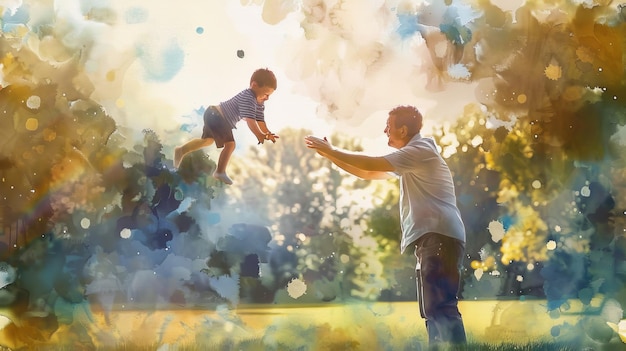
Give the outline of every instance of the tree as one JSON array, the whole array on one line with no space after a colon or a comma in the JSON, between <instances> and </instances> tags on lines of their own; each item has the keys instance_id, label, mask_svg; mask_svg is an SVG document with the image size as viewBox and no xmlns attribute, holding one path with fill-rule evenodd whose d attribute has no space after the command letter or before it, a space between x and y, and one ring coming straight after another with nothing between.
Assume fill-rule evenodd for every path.
<instances>
[{"instance_id":1,"label":"tree","mask_svg":"<svg viewBox=\"0 0 626 351\"><path fill-rule=\"evenodd\" d=\"M456 154L450 157L462 204L468 199L465 194L472 194L471 202L477 207L487 204L491 218L498 223L501 242L474 264L475 269L484 269L487 258L495 256L499 260L489 260L491 269L511 270L522 282L539 267L550 310L559 307L569 298L584 296L583 302L588 305L590 296L599 293L614 296L623 290L623 284L613 265L602 274L597 267L602 252L612 254L611 262L623 255L623 248L614 244L623 241L613 224L618 213L617 190L610 181L616 177L608 175L621 173L622 162L613 138L618 126L625 125L624 93L623 40L625 27L619 12L605 4L590 6L568 3L559 8L551 4L552 15L544 18L538 16L536 11L547 5L528 2L518 9L513 22L486 1L476 5L490 15L466 26L475 28L470 45L466 45L460 63L471 69L478 84L476 95L482 106L474 112L488 129L476 129L477 123L459 122L449 130L457 139ZM469 215L470 221L486 234L485 219L474 223L475 216ZM473 156L465 156L472 148L469 144L479 146ZM464 163L464 159L475 161L480 170ZM468 139L464 123L471 127ZM478 56L473 50L477 45L481 49ZM470 184L460 183L463 179L471 179ZM605 282L599 285L590 283L598 280ZM476 196L482 188L485 196ZM468 214L468 207L463 205L462 210ZM514 294L524 292L517 288Z\"/></svg>"},{"instance_id":2,"label":"tree","mask_svg":"<svg viewBox=\"0 0 626 351\"><path fill-rule=\"evenodd\" d=\"M315 300L332 300L336 298L353 298L376 299L393 278L386 278L380 259L390 247L386 245L381 247L368 227L369 210L375 207L375 201L383 197L388 187L377 187L374 182L363 181L331 166L330 162L307 149L303 141L308 131L288 129L280 132L281 140L275 144L265 145L261 148L251 148L245 159L233 160L233 172L246 185L242 188L232 190L232 205L238 213L246 214L253 212L258 215L260 221L268 224L274 233L274 244L269 264L273 279L266 278L264 284L275 289L283 289L293 278L302 278L313 286L309 297ZM362 150L356 141L346 137L336 135L331 138L334 145L357 151Z\"/></svg>"}]
</instances>

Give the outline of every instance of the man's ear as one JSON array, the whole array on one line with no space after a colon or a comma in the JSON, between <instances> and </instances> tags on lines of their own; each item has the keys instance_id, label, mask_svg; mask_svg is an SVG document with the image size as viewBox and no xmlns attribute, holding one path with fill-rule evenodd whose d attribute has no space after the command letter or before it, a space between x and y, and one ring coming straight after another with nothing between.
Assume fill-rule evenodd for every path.
<instances>
[{"instance_id":1,"label":"man's ear","mask_svg":"<svg viewBox=\"0 0 626 351\"><path fill-rule=\"evenodd\" d=\"M403 138L407 136L408 134L408 127L405 125L404 124L401 128L401 135Z\"/></svg>"}]
</instances>

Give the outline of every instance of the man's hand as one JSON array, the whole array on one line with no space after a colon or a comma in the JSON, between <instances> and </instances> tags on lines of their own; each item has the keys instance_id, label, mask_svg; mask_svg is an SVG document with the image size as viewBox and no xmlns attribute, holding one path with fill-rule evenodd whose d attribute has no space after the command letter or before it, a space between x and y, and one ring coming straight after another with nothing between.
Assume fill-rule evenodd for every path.
<instances>
[{"instance_id":1,"label":"man's hand","mask_svg":"<svg viewBox=\"0 0 626 351\"><path fill-rule=\"evenodd\" d=\"M325 153L332 150L332 146L325 137L323 139L313 136L306 136L305 139L306 146L309 148L317 150L320 153Z\"/></svg>"}]
</instances>

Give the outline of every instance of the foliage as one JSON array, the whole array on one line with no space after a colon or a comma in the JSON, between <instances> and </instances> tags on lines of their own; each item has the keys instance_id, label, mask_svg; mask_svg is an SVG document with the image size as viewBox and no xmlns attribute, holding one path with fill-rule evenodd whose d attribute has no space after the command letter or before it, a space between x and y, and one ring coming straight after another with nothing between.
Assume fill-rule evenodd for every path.
<instances>
[{"instance_id":1,"label":"foliage","mask_svg":"<svg viewBox=\"0 0 626 351\"><path fill-rule=\"evenodd\" d=\"M145 307L165 302L225 302L190 269L212 243L202 237L197 218L186 211L194 206L180 207L184 199L194 198L209 209L215 194L216 181L206 176L216 165L204 155L192 154L176 173L167 166L171 163L162 152L163 147L158 135L150 130L144 130L139 141L122 133L100 105L90 98L89 80L85 77L79 55L60 63L41 57L4 34L0 38L0 55L3 85L0 90L0 107L4 114L0 121L0 196L3 200L0 222L3 237L18 238L13 247L0 246L0 250L7 264L18 272L0 287L3 313L9 313L12 323L6 327L17 343L41 342L73 322L77 310L102 309L107 317L114 304L132 302ZM87 330L77 329L75 333L87 335ZM153 283L157 277L161 279L157 289Z\"/></svg>"},{"instance_id":2,"label":"foliage","mask_svg":"<svg viewBox=\"0 0 626 351\"><path fill-rule=\"evenodd\" d=\"M537 11L548 4L528 2L515 11L515 22L501 10L486 3L478 4L490 15L466 26L480 28L469 45L465 45L460 63L470 68L478 84L476 95L481 108L468 106L460 120L447 130L439 129L438 138L454 173L460 205L469 229L468 247L473 275L467 278L477 284L483 272L517 276L518 284L504 286L505 292L521 293L528 277L540 278L551 309L557 308L567 299L587 295L583 290L615 296L624 289L621 277L612 262L623 254L623 235L614 224L624 209L616 204L619 191L610 181L623 165L614 137L618 127L626 124L624 104L623 32L625 28L620 13L605 4L589 7L567 3L562 8L553 7L553 16L542 18ZM600 251L610 254L610 268L602 273L596 267ZM469 51L477 47L481 49L479 56ZM494 231L491 223L497 223L501 230ZM541 276L533 269L541 267Z\"/></svg>"},{"instance_id":3,"label":"foliage","mask_svg":"<svg viewBox=\"0 0 626 351\"><path fill-rule=\"evenodd\" d=\"M245 179L246 186L241 190L233 190L233 198L244 203L244 210L253 208L264 215L267 223L276 223L271 226L278 240L276 250L282 250L284 257L292 257L281 264L273 267L273 275L279 278L273 282L274 289L286 286L287 282L296 277L303 277L312 287L313 292L306 292L316 299L326 301L342 298L377 299L381 289L388 286L380 259L381 248L367 230L367 211L373 207L372 198L373 189L369 182L362 181L332 167L328 161L318 156L304 145L303 139L307 130L282 130L280 142L263 149L251 148L244 164L233 161L233 168L240 179ZM355 140L334 136L332 140L336 145L358 151L360 147ZM266 199L261 204L257 199Z\"/></svg>"}]
</instances>

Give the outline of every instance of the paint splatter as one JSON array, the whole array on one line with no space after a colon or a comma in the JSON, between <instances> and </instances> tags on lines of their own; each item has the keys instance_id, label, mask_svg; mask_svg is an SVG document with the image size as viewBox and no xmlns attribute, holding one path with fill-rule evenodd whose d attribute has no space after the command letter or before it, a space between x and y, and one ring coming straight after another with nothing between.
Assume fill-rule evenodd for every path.
<instances>
[{"instance_id":1,"label":"paint splatter","mask_svg":"<svg viewBox=\"0 0 626 351\"><path fill-rule=\"evenodd\" d=\"M607 320L607 325L615 332L619 335L620 338L623 343L626 343L626 320L622 319L619 323L609 322Z\"/></svg>"},{"instance_id":2,"label":"paint splatter","mask_svg":"<svg viewBox=\"0 0 626 351\"><path fill-rule=\"evenodd\" d=\"M469 80L471 77L471 73L469 69L465 66L461 64L455 64L449 67L447 72L451 79L464 80Z\"/></svg>"},{"instance_id":3,"label":"paint splatter","mask_svg":"<svg viewBox=\"0 0 626 351\"><path fill-rule=\"evenodd\" d=\"M559 80L562 76L562 70L561 66L554 64L549 64L545 69L545 74L547 78L554 81Z\"/></svg>"},{"instance_id":4,"label":"paint splatter","mask_svg":"<svg viewBox=\"0 0 626 351\"><path fill-rule=\"evenodd\" d=\"M174 78L183 67L185 55L184 51L176 39L172 38L165 40L156 38L142 43L137 46L137 56L141 63L145 71L145 76L147 80L152 80L160 82L166 82Z\"/></svg>"},{"instance_id":5,"label":"paint splatter","mask_svg":"<svg viewBox=\"0 0 626 351\"><path fill-rule=\"evenodd\" d=\"M6 262L0 262L0 289L1 289L8 285L13 283L15 281L17 273L17 270Z\"/></svg>"},{"instance_id":6,"label":"paint splatter","mask_svg":"<svg viewBox=\"0 0 626 351\"><path fill-rule=\"evenodd\" d=\"M287 291L290 297L297 299L305 294L306 294L307 286L302 280L296 278L290 281L287 286Z\"/></svg>"},{"instance_id":7,"label":"paint splatter","mask_svg":"<svg viewBox=\"0 0 626 351\"><path fill-rule=\"evenodd\" d=\"M499 242L505 235L505 231L504 226L501 222L497 221L491 221L489 224L488 228L490 235L491 233L491 238L493 242Z\"/></svg>"}]
</instances>

